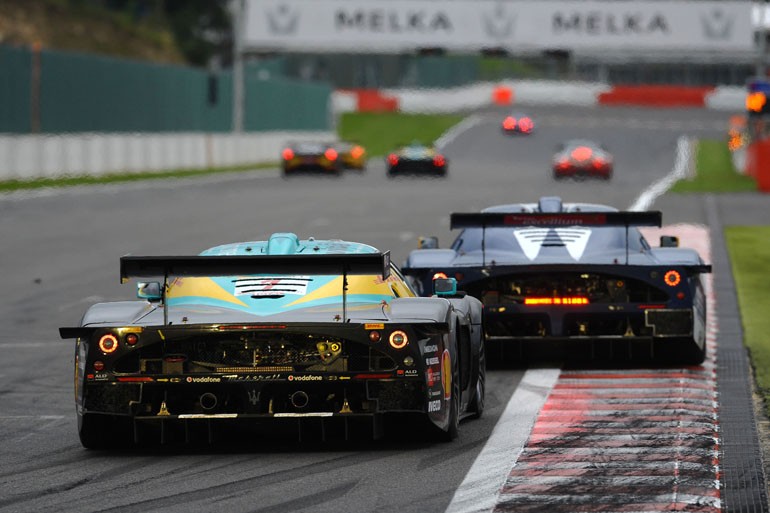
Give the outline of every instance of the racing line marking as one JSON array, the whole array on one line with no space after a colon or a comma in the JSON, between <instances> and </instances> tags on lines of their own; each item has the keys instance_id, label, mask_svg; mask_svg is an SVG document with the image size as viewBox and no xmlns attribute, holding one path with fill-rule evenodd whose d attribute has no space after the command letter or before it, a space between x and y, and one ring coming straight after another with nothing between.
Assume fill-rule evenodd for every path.
<instances>
[{"instance_id":1,"label":"racing line marking","mask_svg":"<svg viewBox=\"0 0 770 513\"><path fill-rule=\"evenodd\" d=\"M446 131L437 139L436 139L434 144L436 148L441 151L462 133L483 122L483 117L476 115L472 115L467 117Z\"/></svg>"},{"instance_id":2,"label":"racing line marking","mask_svg":"<svg viewBox=\"0 0 770 513\"><path fill-rule=\"evenodd\" d=\"M689 170L689 166L692 155L692 148L693 144L689 138L685 136L680 136L677 142L676 158L674 166L671 172L661 179L649 186L635 201L629 209L632 211L647 211L657 198L663 194L677 181L686 177Z\"/></svg>"},{"instance_id":3,"label":"racing line marking","mask_svg":"<svg viewBox=\"0 0 770 513\"><path fill-rule=\"evenodd\" d=\"M719 453L720 448L716 364L717 315L711 275L707 275L707 360L700 366L655 369L551 371L551 378L558 375L545 402L538 396L536 405L520 403L530 370L513 396L488 442L479 455L447 508L448 512L526 512L611 511L656 512L690 510L711 513L721 512ZM694 225L675 225L659 230L679 236L683 246L696 248L706 261L710 261L708 228ZM525 444L520 446L518 433L515 443L497 443L497 437L512 425L521 431L530 429L531 421L522 426L512 424L522 417L523 408L540 411ZM501 480L498 473L503 466L508 462L507 476Z\"/></svg>"}]
</instances>

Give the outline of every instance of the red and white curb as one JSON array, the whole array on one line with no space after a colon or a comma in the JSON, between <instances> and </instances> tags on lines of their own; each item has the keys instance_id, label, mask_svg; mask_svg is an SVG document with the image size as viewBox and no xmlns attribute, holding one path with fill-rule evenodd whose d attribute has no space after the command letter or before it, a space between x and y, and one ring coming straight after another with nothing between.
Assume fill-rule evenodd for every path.
<instances>
[{"instance_id":1,"label":"red and white curb","mask_svg":"<svg viewBox=\"0 0 770 513\"><path fill-rule=\"evenodd\" d=\"M453 513L462 512L514 511L519 512L630 512L696 511L714 513L721 511L719 456L719 421L717 396L716 355L717 321L713 289L709 274L706 279L708 303L707 358L703 365L684 368L568 371L560 373L542 407L525 443L519 451L514 443L506 449L500 443L497 426L446 510ZM658 231L678 236L683 246L696 248L706 261L710 261L708 229L702 226L676 225ZM509 471L492 497L482 495L501 480L491 472L500 470L501 450L508 450ZM510 403L501 419L509 424ZM527 371L525 379L513 397L525 386L531 371ZM655 240L658 233L650 229L649 238Z\"/></svg>"}]
</instances>

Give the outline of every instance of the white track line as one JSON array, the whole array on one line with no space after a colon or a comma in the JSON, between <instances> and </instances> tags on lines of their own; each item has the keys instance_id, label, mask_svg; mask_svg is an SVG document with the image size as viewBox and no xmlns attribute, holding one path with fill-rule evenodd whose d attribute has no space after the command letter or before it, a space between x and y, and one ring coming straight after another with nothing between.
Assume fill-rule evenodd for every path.
<instances>
[{"instance_id":1,"label":"white track line","mask_svg":"<svg viewBox=\"0 0 770 513\"><path fill-rule=\"evenodd\" d=\"M437 139L436 139L434 144L437 149L442 150L462 133L483 122L483 118L478 115L471 115L450 128Z\"/></svg>"},{"instance_id":2,"label":"white track line","mask_svg":"<svg viewBox=\"0 0 770 513\"><path fill-rule=\"evenodd\" d=\"M686 177L689 166L693 143L688 137L683 135L679 137L677 144L676 160L672 171L664 177L651 185L638 197L629 209L632 211L645 211L649 209L657 198L663 194L677 181Z\"/></svg>"},{"instance_id":3,"label":"white track line","mask_svg":"<svg viewBox=\"0 0 770 513\"><path fill-rule=\"evenodd\" d=\"M491 512L497 503L499 492L523 448L529 436L539 412L560 374L560 369L556 368L527 370L486 443L455 493L446 511L446 513Z\"/></svg>"}]
</instances>

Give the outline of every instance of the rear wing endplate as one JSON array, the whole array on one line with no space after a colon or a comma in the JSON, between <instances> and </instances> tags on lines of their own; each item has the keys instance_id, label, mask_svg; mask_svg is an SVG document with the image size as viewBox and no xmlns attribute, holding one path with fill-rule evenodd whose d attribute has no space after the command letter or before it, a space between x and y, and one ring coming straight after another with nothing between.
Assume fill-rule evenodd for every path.
<instances>
[{"instance_id":1,"label":"rear wing endplate","mask_svg":"<svg viewBox=\"0 0 770 513\"><path fill-rule=\"evenodd\" d=\"M380 275L384 281L390 276L390 251L384 253L360 254L265 255L261 256L241 255L211 256L126 256L120 258L120 274L121 284L126 282L131 278L164 277L163 288L164 324L168 324L168 305L165 299L169 276L187 277L227 276L273 274L290 275L294 274L321 275L341 275L343 279L342 297L343 301L343 322L347 321L346 310L347 275Z\"/></svg>"}]
</instances>

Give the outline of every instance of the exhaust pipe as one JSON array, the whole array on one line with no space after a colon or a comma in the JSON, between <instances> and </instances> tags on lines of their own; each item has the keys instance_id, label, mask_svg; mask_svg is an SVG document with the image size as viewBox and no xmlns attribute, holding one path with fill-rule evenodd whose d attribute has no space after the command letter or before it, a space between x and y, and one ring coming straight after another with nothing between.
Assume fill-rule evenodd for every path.
<instances>
[{"instance_id":1,"label":"exhaust pipe","mask_svg":"<svg viewBox=\"0 0 770 513\"><path fill-rule=\"evenodd\" d=\"M206 411L211 411L215 409L218 403L218 400L216 395L212 393L205 393L200 396L199 401L202 409Z\"/></svg>"},{"instance_id":2,"label":"exhaust pipe","mask_svg":"<svg viewBox=\"0 0 770 513\"><path fill-rule=\"evenodd\" d=\"M308 406L309 402L309 396L303 391L297 391L290 395L290 401L293 407L297 409L302 409Z\"/></svg>"}]
</instances>

